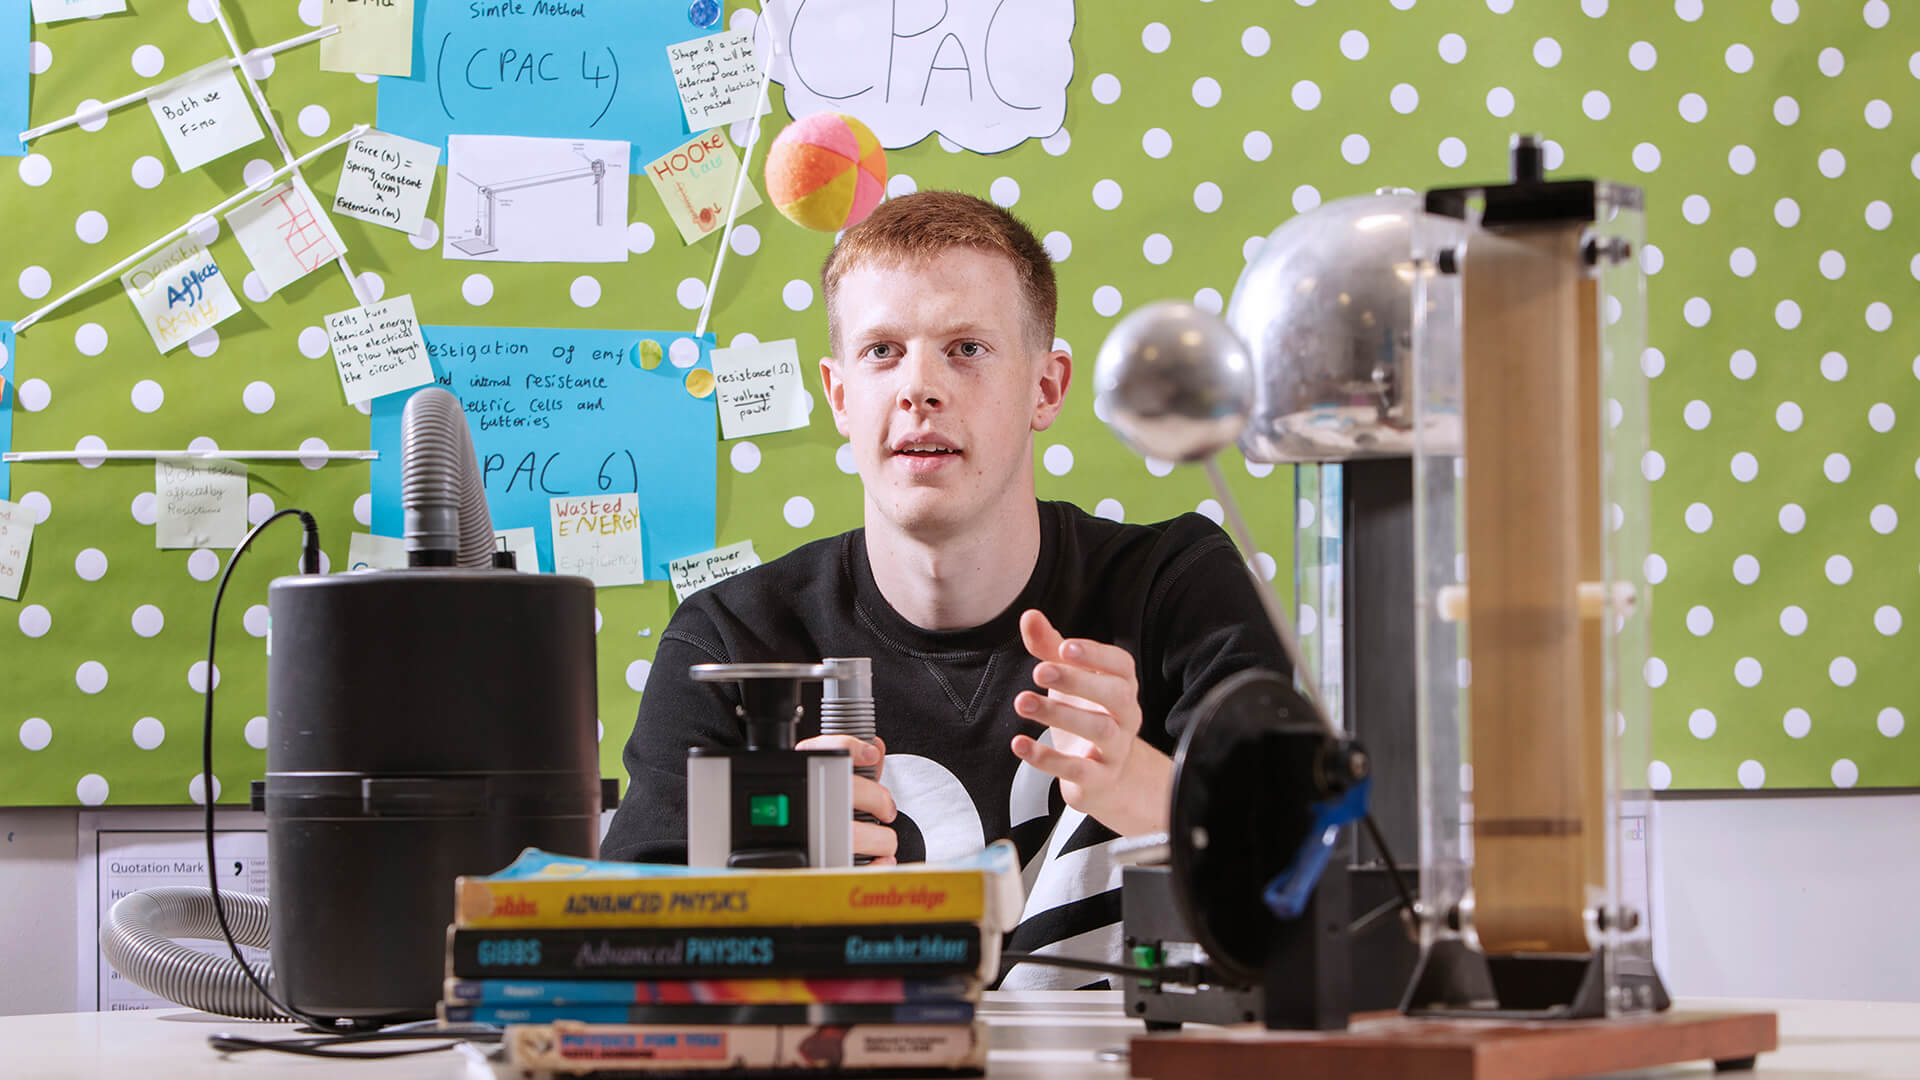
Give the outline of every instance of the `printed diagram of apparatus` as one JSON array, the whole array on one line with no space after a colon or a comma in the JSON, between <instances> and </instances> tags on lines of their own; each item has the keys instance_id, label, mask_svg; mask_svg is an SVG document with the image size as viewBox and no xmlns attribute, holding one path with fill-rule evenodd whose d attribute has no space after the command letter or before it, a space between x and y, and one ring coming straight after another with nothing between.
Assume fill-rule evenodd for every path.
<instances>
[{"instance_id":1,"label":"printed diagram of apparatus","mask_svg":"<svg viewBox=\"0 0 1920 1080\"><path fill-rule=\"evenodd\" d=\"M604 183L606 167L602 159L589 160L586 168L540 176L525 177L494 184L484 184L462 174L460 178L474 184L481 198L481 204L476 207L473 236L451 239L452 245L469 255L477 257L497 252L496 231L499 197L508 192L591 176L594 186L594 211L596 228L604 223Z\"/></svg>"},{"instance_id":2,"label":"printed diagram of apparatus","mask_svg":"<svg viewBox=\"0 0 1920 1080\"><path fill-rule=\"evenodd\" d=\"M442 253L445 259L510 262L625 262L627 257L629 145L626 141L561 139L512 136L450 135L448 141L448 173Z\"/></svg>"}]
</instances>

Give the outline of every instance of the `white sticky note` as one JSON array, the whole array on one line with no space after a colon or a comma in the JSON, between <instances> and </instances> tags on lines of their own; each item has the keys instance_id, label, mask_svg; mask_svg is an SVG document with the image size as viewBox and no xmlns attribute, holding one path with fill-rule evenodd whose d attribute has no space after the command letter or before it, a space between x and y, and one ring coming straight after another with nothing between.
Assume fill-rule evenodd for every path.
<instances>
[{"instance_id":1,"label":"white sticky note","mask_svg":"<svg viewBox=\"0 0 1920 1080\"><path fill-rule=\"evenodd\" d=\"M669 562L669 577L677 599L683 601L690 595L710 585L760 565L761 561L755 552L751 540L737 543Z\"/></svg>"},{"instance_id":2,"label":"white sticky note","mask_svg":"<svg viewBox=\"0 0 1920 1080\"><path fill-rule=\"evenodd\" d=\"M667 46L668 56L690 132L697 132L752 117L759 91L760 77L754 49L754 32L750 29L728 31Z\"/></svg>"},{"instance_id":3,"label":"white sticky note","mask_svg":"<svg viewBox=\"0 0 1920 1080\"><path fill-rule=\"evenodd\" d=\"M495 531L495 550L503 548L515 554L517 571L527 573L537 573L540 569L538 558L536 529L532 527L522 527Z\"/></svg>"},{"instance_id":4,"label":"white sticky note","mask_svg":"<svg viewBox=\"0 0 1920 1080\"><path fill-rule=\"evenodd\" d=\"M410 234L418 233L424 219L440 156L440 147L375 130L348 144L332 211Z\"/></svg>"},{"instance_id":5,"label":"white sticky note","mask_svg":"<svg viewBox=\"0 0 1920 1080\"><path fill-rule=\"evenodd\" d=\"M353 531L350 535L347 571L374 569L405 569L408 565L405 538L390 537Z\"/></svg>"},{"instance_id":6,"label":"white sticky note","mask_svg":"<svg viewBox=\"0 0 1920 1080\"><path fill-rule=\"evenodd\" d=\"M236 547L247 532L247 472L243 464L210 459L162 458L155 460L155 547L162 548Z\"/></svg>"},{"instance_id":7,"label":"white sticky note","mask_svg":"<svg viewBox=\"0 0 1920 1080\"><path fill-rule=\"evenodd\" d=\"M34 21L42 24L71 19L123 12L127 7L126 0L32 0L32 9Z\"/></svg>"},{"instance_id":8,"label":"white sticky note","mask_svg":"<svg viewBox=\"0 0 1920 1080\"><path fill-rule=\"evenodd\" d=\"M801 380L796 341L791 338L728 348L716 348L710 351L723 438L730 439L754 436L804 427L808 422L808 398Z\"/></svg>"},{"instance_id":9,"label":"white sticky note","mask_svg":"<svg viewBox=\"0 0 1920 1080\"><path fill-rule=\"evenodd\" d=\"M365 307L354 308L328 315L325 320L333 355L348 404L429 383L435 379L409 294L390 298Z\"/></svg>"},{"instance_id":10,"label":"white sticky note","mask_svg":"<svg viewBox=\"0 0 1920 1080\"><path fill-rule=\"evenodd\" d=\"M637 492L588 496L559 496L550 500L555 573L586 576L599 586L641 584L645 581L640 513Z\"/></svg>"},{"instance_id":11,"label":"white sticky note","mask_svg":"<svg viewBox=\"0 0 1920 1080\"><path fill-rule=\"evenodd\" d=\"M19 598L25 573L35 522L33 513L21 505L0 499L0 598L15 600Z\"/></svg>"},{"instance_id":12,"label":"white sticky note","mask_svg":"<svg viewBox=\"0 0 1920 1080\"><path fill-rule=\"evenodd\" d=\"M327 214L302 177L297 174L227 214L226 221L268 292L275 292L344 254L348 249Z\"/></svg>"},{"instance_id":13,"label":"white sticky note","mask_svg":"<svg viewBox=\"0 0 1920 1080\"><path fill-rule=\"evenodd\" d=\"M167 245L122 275L122 285L135 305L140 318L160 351L164 354L243 309L206 248L190 232Z\"/></svg>"},{"instance_id":14,"label":"white sticky note","mask_svg":"<svg viewBox=\"0 0 1920 1080\"><path fill-rule=\"evenodd\" d=\"M456 134L448 136L447 181L443 210L442 255L444 259L513 262L626 262L630 252L627 242L630 145L627 141Z\"/></svg>"},{"instance_id":15,"label":"white sticky note","mask_svg":"<svg viewBox=\"0 0 1920 1080\"><path fill-rule=\"evenodd\" d=\"M264 134L233 69L220 61L193 70L155 90L148 98L149 107L182 173L189 171L262 138Z\"/></svg>"}]
</instances>

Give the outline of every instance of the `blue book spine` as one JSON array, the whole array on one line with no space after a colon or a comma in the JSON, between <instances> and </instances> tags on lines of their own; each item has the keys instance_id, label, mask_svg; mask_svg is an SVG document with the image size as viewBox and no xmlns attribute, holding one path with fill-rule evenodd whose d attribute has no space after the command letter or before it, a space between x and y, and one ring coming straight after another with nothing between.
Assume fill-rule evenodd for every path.
<instances>
[{"instance_id":1,"label":"blue book spine","mask_svg":"<svg viewBox=\"0 0 1920 1080\"><path fill-rule=\"evenodd\" d=\"M974 923L921 923L889 925L692 928L555 928L499 929L449 928L449 974L459 978L536 980L595 978L622 980L799 976L813 978L894 976L908 978L976 972L982 964L982 931Z\"/></svg>"},{"instance_id":2,"label":"blue book spine","mask_svg":"<svg viewBox=\"0 0 1920 1080\"><path fill-rule=\"evenodd\" d=\"M821 1003L784 1005L476 1005L442 1004L439 1017L447 1023L544 1024L565 1020L594 1024L761 1025L888 1024L963 1024L972 1022L975 1010L972 1002L959 1001L934 1003L878 1004Z\"/></svg>"},{"instance_id":3,"label":"blue book spine","mask_svg":"<svg viewBox=\"0 0 1920 1080\"><path fill-rule=\"evenodd\" d=\"M881 1003L947 1002L968 998L980 988L977 980L966 975L928 978L745 980L629 980L573 979L529 980L448 978L443 990L449 1004L530 1005L738 1004Z\"/></svg>"}]
</instances>

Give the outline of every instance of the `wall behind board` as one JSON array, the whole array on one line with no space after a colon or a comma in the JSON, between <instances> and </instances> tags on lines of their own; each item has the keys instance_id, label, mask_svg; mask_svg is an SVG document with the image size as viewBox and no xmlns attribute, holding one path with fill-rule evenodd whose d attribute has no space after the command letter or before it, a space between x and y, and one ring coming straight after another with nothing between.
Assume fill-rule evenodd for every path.
<instances>
[{"instance_id":1,"label":"wall behind board","mask_svg":"<svg viewBox=\"0 0 1920 1080\"><path fill-rule=\"evenodd\" d=\"M1555 169L1647 186L1653 426L1655 629L1655 785L1679 788L1886 786L1920 784L1920 742L1903 730L1920 694L1901 673L1902 605L1916 566L1900 540L1920 519L1911 410L1916 344L1912 232L1890 226L1915 210L1911 35L1888 5L1538 3L1125 1L1074 11L1062 128L994 155L969 152L936 134L890 153L891 191L952 187L995 198L1031 221L1060 263L1061 335L1078 364L1064 417L1035 443L1039 492L1141 522L1213 505L1199 473L1137 460L1092 413L1092 355L1118 315L1160 296L1220 305L1265 234L1296 212L1386 184L1419 188L1501 179L1510 131L1544 132ZM7 493L40 520L13 632L0 626L0 800L19 805L180 803L189 799L200 705L193 682L220 553L153 549L150 462L16 463ZM178 448L204 437L226 448L368 447L369 417L345 402L317 328L354 300L339 271L321 271L247 306L202 342L159 356L115 283L87 292L19 336L6 369L13 449ZM142 106L40 138L1 180L0 312L15 320L279 164L267 141L180 175ZM465 265L440 258L438 224L416 239L344 218L336 223L372 293L413 296L422 324L692 332L718 240L684 246L648 183L630 181L627 263ZM127 13L32 29L30 121L43 123L226 55L205 1L136 0ZM818 410L805 430L716 445L715 542L752 539L763 558L859 523L859 488L827 416ZM815 275L832 237L800 230L764 206L744 215L712 302L716 343L796 337L804 361L827 347ZM265 585L294 566L294 538L268 535L236 573L224 612L215 752L224 801L262 771ZM620 776L618 753L674 600L659 582L601 590L598 659L603 771ZM375 82L319 70L311 45L260 65L261 83L296 155L377 114ZM366 464L254 463L249 468L256 510L297 504L319 516L331 565L344 566L348 533L368 528ZM1292 470L1247 467L1233 454L1227 471L1283 590L1291 574ZM805 8L853 37L839 62L881 76L906 7L887 0L813 0ZM278 41L319 25L319 0L226 5L242 48ZM987 75L988 48L965 69L907 72L948 111ZM304 170L323 199L339 181L337 149ZM210 250L238 282L248 264L224 227ZM688 20L686 2L645 0L657 20ZM956 27L996 5L958 0L947 8ZM774 87L769 132L788 120L783 89ZM753 5L728 5L726 24L752 26ZM443 158L428 216L443 225ZM0 15L24 21L25 0L3 0Z\"/></svg>"}]
</instances>

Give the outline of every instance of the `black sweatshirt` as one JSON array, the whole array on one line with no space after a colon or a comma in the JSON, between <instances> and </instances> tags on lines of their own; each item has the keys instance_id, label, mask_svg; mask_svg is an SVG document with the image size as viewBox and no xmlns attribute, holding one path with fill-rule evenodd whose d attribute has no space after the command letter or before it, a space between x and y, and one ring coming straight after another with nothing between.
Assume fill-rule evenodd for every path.
<instances>
[{"instance_id":1,"label":"black sweatshirt","mask_svg":"<svg viewBox=\"0 0 1920 1080\"><path fill-rule=\"evenodd\" d=\"M686 859L686 753L690 746L740 747L746 738L733 710L739 693L732 683L694 683L687 668L700 663L786 661L816 663L823 658L865 656L872 659L877 732L888 747L881 779L896 798L900 861L949 858L977 851L994 839L1011 836L1020 851L1029 896L1024 916L1006 948L1120 961L1120 869L1107 855L1113 832L1063 804L1057 781L1015 758L1008 744L1016 732L1042 738L1047 729L1014 713L1013 696L1030 688L1036 662L1020 641L1017 617L1030 607L1043 611L1063 635L1119 644L1136 658L1145 740L1170 755L1192 708L1222 678L1249 667L1290 670L1237 551L1217 525L1195 513L1154 525L1121 524L1093 517L1068 503L1042 501L1040 554L1027 586L1004 612L976 628L932 631L914 626L891 608L873 581L862 529L821 540L687 597L663 633L624 758L632 782L602 845L605 858L676 862ZM1060 988L1100 982L1064 969L1022 965L1006 977L1005 987ZM809 685L801 738L817 733L820 685Z\"/></svg>"}]
</instances>

